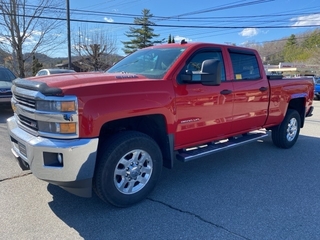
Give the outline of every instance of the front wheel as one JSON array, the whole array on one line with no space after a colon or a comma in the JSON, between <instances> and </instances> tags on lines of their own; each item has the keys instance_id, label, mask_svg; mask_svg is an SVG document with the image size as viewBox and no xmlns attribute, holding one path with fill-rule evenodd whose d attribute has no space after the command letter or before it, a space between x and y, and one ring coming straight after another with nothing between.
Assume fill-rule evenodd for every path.
<instances>
[{"instance_id":1,"label":"front wheel","mask_svg":"<svg viewBox=\"0 0 320 240\"><path fill-rule=\"evenodd\" d=\"M296 110L290 109L288 109L288 110L285 117L280 125L276 127L272 130L272 139L274 144L278 147L287 149L292 147L294 145L298 138L300 130L301 123L301 119L299 114Z\"/></svg>"},{"instance_id":2,"label":"front wheel","mask_svg":"<svg viewBox=\"0 0 320 240\"><path fill-rule=\"evenodd\" d=\"M143 133L132 131L118 133L111 138L100 147L97 162L93 184L96 194L104 201L118 207L127 207L136 203L146 198L147 195L152 191L155 186L157 181L160 177L162 168L162 154L156 142L151 138Z\"/></svg>"}]
</instances>

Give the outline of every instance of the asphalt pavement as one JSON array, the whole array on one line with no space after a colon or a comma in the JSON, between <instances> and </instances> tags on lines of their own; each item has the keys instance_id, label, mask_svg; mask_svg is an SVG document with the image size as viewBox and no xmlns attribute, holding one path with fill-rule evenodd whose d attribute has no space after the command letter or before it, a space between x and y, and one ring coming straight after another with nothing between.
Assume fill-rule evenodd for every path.
<instances>
[{"instance_id":1,"label":"asphalt pavement","mask_svg":"<svg viewBox=\"0 0 320 240\"><path fill-rule=\"evenodd\" d=\"M56 186L44 182L36 178L28 171L22 172L12 156L5 121L12 114L11 110L0 106L0 215L0 239L152 239L309 239L320 239L320 159L319 155L320 137L320 101L314 101L314 116L306 119L305 127L301 131L298 141L294 147L286 150L275 147L269 137L259 141L212 155L212 156L186 163L176 162L173 170L164 169L160 180L156 188L146 200L132 207L123 209L116 208L104 203L96 196L87 199L74 196Z\"/></svg>"}]
</instances>

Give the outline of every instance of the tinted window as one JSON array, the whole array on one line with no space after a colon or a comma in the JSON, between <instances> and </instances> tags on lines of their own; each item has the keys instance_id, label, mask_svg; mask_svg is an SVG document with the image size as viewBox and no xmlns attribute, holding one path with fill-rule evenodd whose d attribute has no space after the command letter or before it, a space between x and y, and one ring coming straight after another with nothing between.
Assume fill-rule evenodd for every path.
<instances>
[{"instance_id":1,"label":"tinted window","mask_svg":"<svg viewBox=\"0 0 320 240\"><path fill-rule=\"evenodd\" d=\"M226 80L225 73L223 57L221 52L217 50L211 51L213 50L208 50L210 51L206 51L197 53L188 60L186 65L183 71L185 71L185 70L194 72L197 71L201 71L201 69L203 61L211 59L215 59L220 60L221 66L221 81L225 81Z\"/></svg>"},{"instance_id":2,"label":"tinted window","mask_svg":"<svg viewBox=\"0 0 320 240\"><path fill-rule=\"evenodd\" d=\"M128 56L112 67L106 72L113 73L117 72L122 73L127 73L140 74L152 79L161 79L168 70L182 53L186 49L182 47L178 47L176 48L158 48L153 49L151 48L147 49L139 50Z\"/></svg>"},{"instance_id":3,"label":"tinted window","mask_svg":"<svg viewBox=\"0 0 320 240\"><path fill-rule=\"evenodd\" d=\"M43 70L42 70L40 71L39 71L37 75L40 76L47 75L47 71Z\"/></svg>"},{"instance_id":4,"label":"tinted window","mask_svg":"<svg viewBox=\"0 0 320 240\"><path fill-rule=\"evenodd\" d=\"M0 81L5 81L10 82L16 78L14 74L9 70L5 68L3 68L1 69L0 67Z\"/></svg>"},{"instance_id":5,"label":"tinted window","mask_svg":"<svg viewBox=\"0 0 320 240\"><path fill-rule=\"evenodd\" d=\"M230 55L232 63L232 65L234 73L234 79L239 80L252 80L259 79L261 78L259 68L258 62L256 58L256 55L254 54L241 53L231 52Z\"/></svg>"}]
</instances>

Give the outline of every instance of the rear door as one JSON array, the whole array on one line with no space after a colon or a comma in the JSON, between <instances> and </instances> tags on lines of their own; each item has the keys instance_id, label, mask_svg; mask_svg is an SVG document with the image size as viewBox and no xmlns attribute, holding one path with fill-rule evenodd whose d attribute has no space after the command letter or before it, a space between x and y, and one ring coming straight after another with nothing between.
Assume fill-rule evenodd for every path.
<instances>
[{"instance_id":1,"label":"rear door","mask_svg":"<svg viewBox=\"0 0 320 240\"><path fill-rule=\"evenodd\" d=\"M232 132L235 133L249 131L263 126L267 117L269 101L269 85L268 81L264 76L266 75L261 71L265 71L259 67L259 62L254 51L234 49L230 48L229 50L229 54L232 65L233 73L233 88L234 102L233 117Z\"/></svg>"}]
</instances>

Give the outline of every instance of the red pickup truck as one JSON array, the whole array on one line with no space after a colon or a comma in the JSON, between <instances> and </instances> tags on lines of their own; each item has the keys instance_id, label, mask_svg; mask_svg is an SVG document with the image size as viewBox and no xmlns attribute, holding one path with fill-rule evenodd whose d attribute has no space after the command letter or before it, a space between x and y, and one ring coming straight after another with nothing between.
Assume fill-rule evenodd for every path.
<instances>
[{"instance_id":1,"label":"red pickup truck","mask_svg":"<svg viewBox=\"0 0 320 240\"><path fill-rule=\"evenodd\" d=\"M210 154L268 136L269 130L275 146L288 149L294 145L305 122L305 117L311 116L313 109L312 105L314 90L313 81L307 78L283 79L279 76L266 76L260 57L255 50L227 45L182 42L181 44L166 44L139 50L123 59L105 73L87 73L55 75L15 80L12 89L13 95L12 100L13 116L6 121L12 144L12 151L23 169L31 169L32 173L40 179L59 186L76 195L90 197L93 189L101 199L118 207L126 207L143 200L152 190L161 176L162 167L172 168L175 160L188 161L201 158Z\"/></svg>"}]
</instances>

